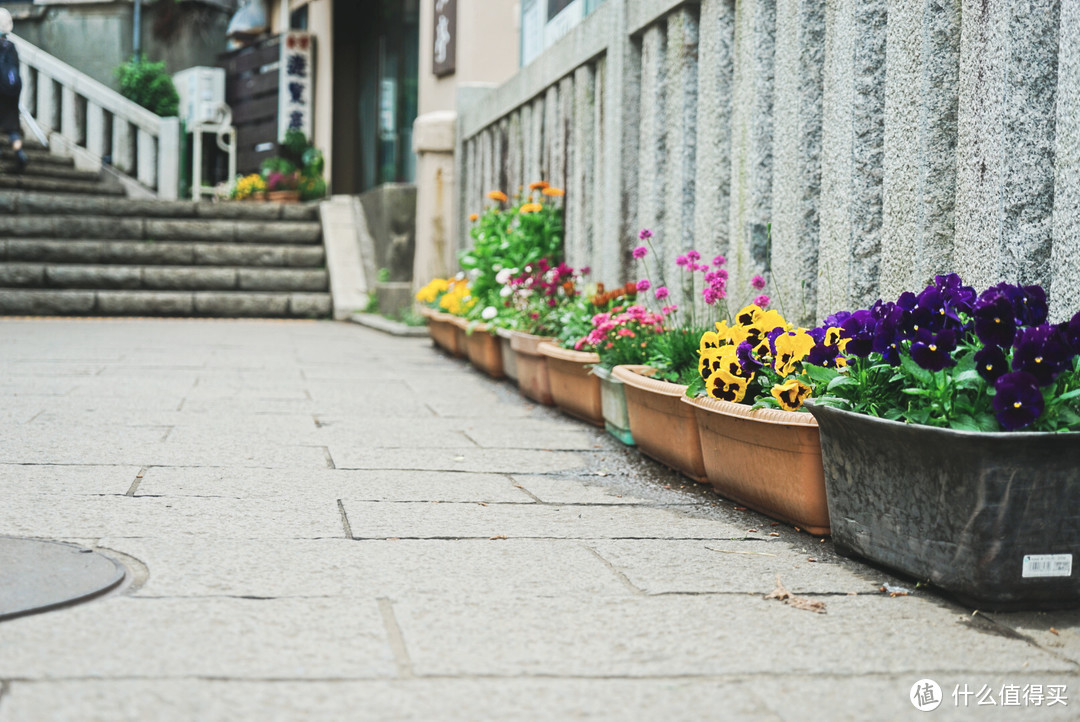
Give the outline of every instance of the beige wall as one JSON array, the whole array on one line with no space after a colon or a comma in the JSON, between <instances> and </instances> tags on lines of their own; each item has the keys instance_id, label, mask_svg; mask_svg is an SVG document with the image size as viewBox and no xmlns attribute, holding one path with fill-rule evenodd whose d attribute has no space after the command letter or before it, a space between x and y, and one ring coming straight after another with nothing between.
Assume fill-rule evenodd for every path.
<instances>
[{"instance_id":1,"label":"beige wall","mask_svg":"<svg viewBox=\"0 0 1080 722\"><path fill-rule=\"evenodd\" d=\"M332 30L333 0L289 0L290 11L309 5L309 30L316 38L316 68L315 95L313 99L314 114L312 143L323 151L326 163L325 174L328 184L332 176L333 141L332 134L333 72L333 35ZM285 0L272 0L268 3L272 32L279 33L283 31L282 5Z\"/></svg>"},{"instance_id":2,"label":"beige wall","mask_svg":"<svg viewBox=\"0 0 1080 722\"><path fill-rule=\"evenodd\" d=\"M463 245L463 239L454 238L458 226L454 200L457 196L457 180L455 176L456 100L458 86L462 83L502 83L517 72L519 59L520 5L514 0L458 0L456 26L456 72L440 79L432 74L434 0L420 0L418 116L414 124L414 150L417 154L417 178L416 240L414 261L413 284L416 289L434 277L448 275L458 270L454 250Z\"/></svg>"},{"instance_id":3,"label":"beige wall","mask_svg":"<svg viewBox=\"0 0 1080 722\"><path fill-rule=\"evenodd\" d=\"M517 72L519 59L520 5L516 0L458 0L457 8L456 73L437 79L431 72L435 0L420 0L420 51L418 91L419 95L418 112L420 116L433 111L455 109L456 86L461 82L483 82L502 83Z\"/></svg>"}]
</instances>

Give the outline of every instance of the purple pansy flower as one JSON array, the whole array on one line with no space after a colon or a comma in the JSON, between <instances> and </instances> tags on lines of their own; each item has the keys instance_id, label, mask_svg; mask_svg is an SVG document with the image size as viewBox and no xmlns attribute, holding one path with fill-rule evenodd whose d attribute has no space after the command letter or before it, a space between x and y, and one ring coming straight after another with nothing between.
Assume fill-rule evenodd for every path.
<instances>
[{"instance_id":1,"label":"purple pansy flower","mask_svg":"<svg viewBox=\"0 0 1080 722\"><path fill-rule=\"evenodd\" d=\"M764 365L753 355L753 345L748 341L743 341L736 349L736 356L743 371L749 373L755 373Z\"/></svg>"},{"instance_id":2,"label":"purple pansy flower","mask_svg":"<svg viewBox=\"0 0 1080 722\"><path fill-rule=\"evenodd\" d=\"M1037 379L1039 385L1046 386L1052 383L1067 366L1073 355L1054 327L1046 325L1022 329L1016 335L1012 364L1013 370L1027 372Z\"/></svg>"},{"instance_id":3,"label":"purple pansy flower","mask_svg":"<svg viewBox=\"0 0 1080 722\"><path fill-rule=\"evenodd\" d=\"M990 383L994 382L1003 375L1009 372L1009 366L1008 361L1002 349L995 345L988 345L974 354L976 369L980 376Z\"/></svg>"},{"instance_id":4,"label":"purple pansy flower","mask_svg":"<svg viewBox=\"0 0 1080 722\"><path fill-rule=\"evenodd\" d=\"M922 329L917 333L916 337L909 350L912 358L920 367L932 371L939 371L947 367L955 365L956 361L952 358L951 353L956 347L956 332L950 329L943 329L935 334L928 329Z\"/></svg>"},{"instance_id":5,"label":"purple pansy flower","mask_svg":"<svg viewBox=\"0 0 1080 722\"><path fill-rule=\"evenodd\" d=\"M1010 431L1021 429L1031 425L1041 414L1044 409L1045 403L1036 378L1030 374L1022 371L1016 371L1000 376L995 383L995 393L993 404L996 417L1003 428Z\"/></svg>"},{"instance_id":6,"label":"purple pansy flower","mask_svg":"<svg viewBox=\"0 0 1080 722\"><path fill-rule=\"evenodd\" d=\"M1017 327L1014 315L1014 307L1006 296L1000 294L992 297L978 300L974 309L974 330L979 339L983 344L1007 348L1012 345L1016 335Z\"/></svg>"}]
</instances>

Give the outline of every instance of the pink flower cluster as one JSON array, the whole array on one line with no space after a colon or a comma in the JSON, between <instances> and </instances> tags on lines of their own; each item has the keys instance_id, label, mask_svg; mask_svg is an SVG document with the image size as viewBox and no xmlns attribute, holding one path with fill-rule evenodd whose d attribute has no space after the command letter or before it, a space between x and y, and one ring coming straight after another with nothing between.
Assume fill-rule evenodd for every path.
<instances>
[{"instance_id":1,"label":"pink flower cluster","mask_svg":"<svg viewBox=\"0 0 1080 722\"><path fill-rule=\"evenodd\" d=\"M642 335L659 333L663 328L664 319L669 307L665 307L662 313L654 313L639 305L632 305L625 308L616 305L611 311L597 314L592 318L593 330L586 336L575 343L575 349L579 350L586 346L601 349L611 349L622 339L634 339Z\"/></svg>"}]
</instances>

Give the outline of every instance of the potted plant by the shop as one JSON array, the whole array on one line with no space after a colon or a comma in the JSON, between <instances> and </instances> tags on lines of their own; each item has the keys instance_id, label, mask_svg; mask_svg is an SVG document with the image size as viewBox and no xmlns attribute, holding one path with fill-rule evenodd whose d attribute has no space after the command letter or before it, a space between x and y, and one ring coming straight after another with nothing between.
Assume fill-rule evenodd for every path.
<instances>
[{"instance_id":1,"label":"potted plant by the shop","mask_svg":"<svg viewBox=\"0 0 1080 722\"><path fill-rule=\"evenodd\" d=\"M835 314L826 323L842 328L846 366L815 371L828 392L809 406L819 423L833 538L840 552L857 555L930 583L983 610L1080 606L1080 570L1073 565L1080 548L1080 312L1064 323L1049 324L1046 296L1041 287L998 284L978 294L955 274L942 275L918 294L906 292L894 302L876 302L871 308Z\"/></svg>"},{"instance_id":2,"label":"potted plant by the shop","mask_svg":"<svg viewBox=\"0 0 1080 722\"><path fill-rule=\"evenodd\" d=\"M421 314L427 318L429 333L435 345L455 356L465 357L466 351L464 343L465 333L458 320L473 304L468 285L463 273L452 279L434 279L418 291L416 298L420 304Z\"/></svg>"},{"instance_id":3,"label":"potted plant by the shop","mask_svg":"<svg viewBox=\"0 0 1080 722\"><path fill-rule=\"evenodd\" d=\"M730 325L725 320L700 338L698 377L682 401L695 411L707 477L718 494L816 535L829 534L829 520L817 423L801 406L813 391L813 382L803 365L806 359L835 367L841 343L838 328L794 329L779 312L751 304L738 312ZM755 278L752 283L763 288L763 279Z\"/></svg>"},{"instance_id":4,"label":"potted plant by the shop","mask_svg":"<svg viewBox=\"0 0 1080 722\"><path fill-rule=\"evenodd\" d=\"M551 405L555 403L549 373L549 357L541 351L543 345L557 340L563 310L581 294L581 274L563 263L553 266L543 257L534 264L528 264L521 273L510 277L506 286L510 289L508 300L516 315L516 325L510 339L511 348L514 352L519 388L526 396L542 404Z\"/></svg>"},{"instance_id":5,"label":"potted plant by the shop","mask_svg":"<svg viewBox=\"0 0 1080 722\"><path fill-rule=\"evenodd\" d=\"M469 322L466 344L471 362L486 373L498 379L507 374L517 381L516 359L510 348L511 330L518 325L517 313L509 297L508 280L521 269L541 259L561 259L562 239L562 209L557 201L564 193L542 181L531 184L528 190L512 199L500 190L487 193L490 203L482 212L470 215L472 245L459 254L459 263L468 275L475 304L467 315Z\"/></svg>"},{"instance_id":6,"label":"potted plant by the shop","mask_svg":"<svg viewBox=\"0 0 1080 722\"><path fill-rule=\"evenodd\" d=\"M609 310L613 301L604 295L602 286L595 286L573 296L565 305L558 318L558 329L555 341L542 344L538 348L547 359L549 382L556 406L566 413L596 426L605 426L602 396L602 380L591 372L601 359L587 340L587 335L594 326L593 320L599 314ZM581 272L584 277L589 271L585 267Z\"/></svg>"},{"instance_id":7,"label":"potted plant by the shop","mask_svg":"<svg viewBox=\"0 0 1080 722\"><path fill-rule=\"evenodd\" d=\"M689 384L697 377L698 351L701 336L708 330L706 318L722 315L727 296L725 258L717 255L710 263L701 263L702 255L692 249L678 256L675 262L672 290L651 274L647 258L653 245L651 231L643 229L638 236L643 243L632 250L632 255L643 265L644 277L637 282L637 289L664 318L663 329L646 340L646 364L615 366L612 376L624 384L631 433L635 442L642 452L696 481L706 482L706 473L693 410L681 402Z\"/></svg>"},{"instance_id":8,"label":"potted plant by the shop","mask_svg":"<svg viewBox=\"0 0 1080 722\"><path fill-rule=\"evenodd\" d=\"M663 330L664 315L633 303L637 296L637 284L628 282L623 286L610 290L599 288L593 305L609 308L591 316L588 333L576 341L574 348L578 350L592 350L597 360L590 372L599 379L601 407L605 430L626 445L634 445L630 427L624 383L611 374L616 365L643 366L649 358L649 340Z\"/></svg>"}]
</instances>

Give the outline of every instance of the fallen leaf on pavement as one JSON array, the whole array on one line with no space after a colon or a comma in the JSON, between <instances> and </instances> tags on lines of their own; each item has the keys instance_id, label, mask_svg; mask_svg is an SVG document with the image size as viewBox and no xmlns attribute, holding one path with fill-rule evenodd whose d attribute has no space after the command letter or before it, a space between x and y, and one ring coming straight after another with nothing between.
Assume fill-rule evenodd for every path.
<instances>
[{"instance_id":1,"label":"fallen leaf on pavement","mask_svg":"<svg viewBox=\"0 0 1080 722\"><path fill-rule=\"evenodd\" d=\"M1059 630L1053 627L1052 626L1049 630L1052 634L1060 636Z\"/></svg>"},{"instance_id":2,"label":"fallen leaf on pavement","mask_svg":"<svg viewBox=\"0 0 1080 722\"><path fill-rule=\"evenodd\" d=\"M499 535L495 536L489 537L490 540L495 540L506 539L508 538L504 535Z\"/></svg>"},{"instance_id":3,"label":"fallen leaf on pavement","mask_svg":"<svg viewBox=\"0 0 1080 722\"><path fill-rule=\"evenodd\" d=\"M785 588L780 579L779 575L777 575L777 586L775 590L763 598L766 599L775 599L795 608L822 614L826 614L826 606L823 602L815 601L793 595Z\"/></svg>"}]
</instances>

